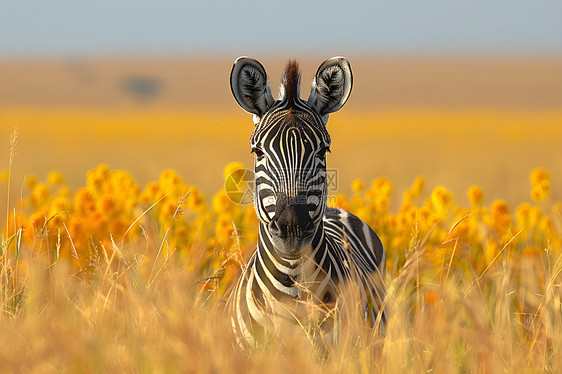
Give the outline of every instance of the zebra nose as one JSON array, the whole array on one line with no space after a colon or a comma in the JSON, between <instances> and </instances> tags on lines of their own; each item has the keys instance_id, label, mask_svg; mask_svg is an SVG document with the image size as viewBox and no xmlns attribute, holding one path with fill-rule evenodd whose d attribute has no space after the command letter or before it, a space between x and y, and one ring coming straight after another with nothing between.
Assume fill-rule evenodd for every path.
<instances>
[{"instance_id":1,"label":"zebra nose","mask_svg":"<svg viewBox=\"0 0 562 374\"><path fill-rule=\"evenodd\" d=\"M271 234L279 238L285 238L293 236L302 237L306 237L313 234L315 231L315 227L312 220L306 223L304 227L300 225L285 225L277 219L274 218L269 225L269 230Z\"/></svg>"},{"instance_id":2,"label":"zebra nose","mask_svg":"<svg viewBox=\"0 0 562 374\"><path fill-rule=\"evenodd\" d=\"M314 233L315 229L314 223L310 217L307 204L294 203L285 198L286 199L280 198L277 203L275 215L269 225L269 230L271 234L279 238L295 237L306 237Z\"/></svg>"}]
</instances>

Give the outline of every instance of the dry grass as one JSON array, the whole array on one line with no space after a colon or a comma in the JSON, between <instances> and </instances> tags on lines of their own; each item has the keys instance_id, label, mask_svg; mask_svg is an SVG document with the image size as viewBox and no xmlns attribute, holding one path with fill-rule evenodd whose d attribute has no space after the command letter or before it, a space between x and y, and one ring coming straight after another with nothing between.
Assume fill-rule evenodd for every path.
<instances>
[{"instance_id":1,"label":"dry grass","mask_svg":"<svg viewBox=\"0 0 562 374\"><path fill-rule=\"evenodd\" d=\"M560 247L541 253L524 253L515 251L506 243L501 255L494 258L482 273L475 272L470 257L459 256L459 238L447 238L438 248L431 248L424 239L409 250L404 266L397 273L387 276L389 324L384 338L364 329L351 318L343 328L338 344L320 352L309 344L304 334L285 337L264 348L244 353L235 347L228 317L223 310L224 298L215 290L202 287L200 278L204 246L193 246L187 255L171 254L156 260L148 278L144 254L151 241L142 239L129 244L115 247L111 256L99 258L89 272L77 271L64 257L49 263L42 254L31 254L23 248L16 252L8 249L20 240L21 231L13 240L3 241L2 283L0 325L0 362L4 372L285 372L305 371L316 372L421 372L560 371L562 360L562 260Z\"/></svg>"}]
</instances>

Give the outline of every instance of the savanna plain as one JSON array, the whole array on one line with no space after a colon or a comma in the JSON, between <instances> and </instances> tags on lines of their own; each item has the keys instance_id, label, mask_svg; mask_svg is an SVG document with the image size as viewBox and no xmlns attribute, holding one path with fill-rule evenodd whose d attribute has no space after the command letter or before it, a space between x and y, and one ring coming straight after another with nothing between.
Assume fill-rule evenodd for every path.
<instances>
[{"instance_id":1,"label":"savanna plain","mask_svg":"<svg viewBox=\"0 0 562 374\"><path fill-rule=\"evenodd\" d=\"M562 59L555 57L383 57L349 56L354 73L354 91L344 110L331 116L327 126L333 141L327 164L333 176L328 203L351 211L370 224L379 235L387 252L386 277L389 322L383 337L352 318L346 322L335 345L320 349L311 343L313 332L304 327L301 334L290 335L259 349L243 352L237 347L224 306L228 294L255 247L258 222L252 205L235 203L230 192L249 187L237 182L253 164L248 141L253 126L250 116L240 110L230 95L228 76L234 57L184 58L150 58L141 59L0 61L0 198L2 237L0 259L0 372L238 372L562 372L562 105ZM322 57L301 60L303 96ZM286 59L269 56L263 60L275 88Z\"/></svg>"}]
</instances>

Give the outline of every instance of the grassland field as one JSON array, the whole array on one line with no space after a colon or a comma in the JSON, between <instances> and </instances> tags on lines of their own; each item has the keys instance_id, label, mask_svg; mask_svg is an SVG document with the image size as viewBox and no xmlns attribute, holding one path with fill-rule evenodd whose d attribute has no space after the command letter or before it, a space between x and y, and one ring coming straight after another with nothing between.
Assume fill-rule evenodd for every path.
<instances>
[{"instance_id":1,"label":"grassland field","mask_svg":"<svg viewBox=\"0 0 562 374\"><path fill-rule=\"evenodd\" d=\"M183 86L183 90L151 62L1 62L0 93L0 198L2 237L1 270L0 371L7 372L350 372L559 372L562 368L562 129L561 59L416 59L374 97L373 90L403 59L359 59L355 65L356 95L343 110L332 115L327 126L333 140L327 166L337 171L338 187L332 204L352 210L379 232L386 249L390 320L384 337L350 321L337 344L323 351L310 344L308 330L251 352L237 350L223 307L225 298L255 246L257 222L252 207L233 204L224 193L225 175L254 163L248 145L252 127L251 117L235 106L222 76L224 60L211 60L202 68L200 59L188 60L193 71L185 73L179 60L161 60ZM121 80L129 75L159 78L160 91L153 99L122 92ZM305 59L302 66L309 76L319 62ZM272 71L282 69L271 59ZM17 124L17 138L10 142Z\"/></svg>"}]
</instances>

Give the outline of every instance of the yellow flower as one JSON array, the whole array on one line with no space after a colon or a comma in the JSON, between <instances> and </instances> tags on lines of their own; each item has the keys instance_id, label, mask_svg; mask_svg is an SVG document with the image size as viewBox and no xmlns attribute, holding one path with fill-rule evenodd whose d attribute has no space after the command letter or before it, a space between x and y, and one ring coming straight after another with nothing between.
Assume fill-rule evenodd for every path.
<instances>
[{"instance_id":1,"label":"yellow flower","mask_svg":"<svg viewBox=\"0 0 562 374\"><path fill-rule=\"evenodd\" d=\"M74 205L76 210L82 214L86 215L94 211L95 211L95 203L93 198L90 192L85 188L80 188L76 193L74 197Z\"/></svg>"},{"instance_id":2,"label":"yellow flower","mask_svg":"<svg viewBox=\"0 0 562 374\"><path fill-rule=\"evenodd\" d=\"M46 203L49 198L50 194L49 189L45 184L41 183L40 183L36 185L35 186L32 191L31 200L32 204L36 206L40 206Z\"/></svg>"},{"instance_id":3,"label":"yellow flower","mask_svg":"<svg viewBox=\"0 0 562 374\"><path fill-rule=\"evenodd\" d=\"M550 175L544 169L540 168L535 168L531 173L529 178L532 185L535 186L541 184L545 182L550 183Z\"/></svg>"},{"instance_id":4,"label":"yellow flower","mask_svg":"<svg viewBox=\"0 0 562 374\"><path fill-rule=\"evenodd\" d=\"M0 180L1 182L5 182L9 180L9 174L10 176L9 170L2 170L0 173Z\"/></svg>"},{"instance_id":5,"label":"yellow flower","mask_svg":"<svg viewBox=\"0 0 562 374\"><path fill-rule=\"evenodd\" d=\"M64 197L70 197L72 196L72 192L69 187L65 186L61 186L57 193L57 196Z\"/></svg>"},{"instance_id":6,"label":"yellow flower","mask_svg":"<svg viewBox=\"0 0 562 374\"><path fill-rule=\"evenodd\" d=\"M145 186L145 191L141 194L141 198L142 202L153 202L157 200L161 197L160 187L158 183L154 182L150 182Z\"/></svg>"},{"instance_id":7,"label":"yellow flower","mask_svg":"<svg viewBox=\"0 0 562 374\"><path fill-rule=\"evenodd\" d=\"M67 198L63 197L56 197L51 203L51 207L54 211L61 212L66 211L66 212L70 211L72 207L71 203Z\"/></svg>"},{"instance_id":8,"label":"yellow flower","mask_svg":"<svg viewBox=\"0 0 562 374\"><path fill-rule=\"evenodd\" d=\"M386 213L388 209L391 193L392 195L392 185L386 177L380 177L373 180L371 187L366 193L366 198L374 202L372 206L377 212ZM343 209L347 209L345 207L341 206Z\"/></svg>"},{"instance_id":9,"label":"yellow flower","mask_svg":"<svg viewBox=\"0 0 562 374\"><path fill-rule=\"evenodd\" d=\"M231 221L229 217L221 215L218 219L217 223L215 227L215 231L216 235L220 238L218 239L223 241L231 237L234 232L234 228L232 220Z\"/></svg>"},{"instance_id":10,"label":"yellow flower","mask_svg":"<svg viewBox=\"0 0 562 374\"><path fill-rule=\"evenodd\" d=\"M168 169L161 172L159 180L159 184L160 188L164 193L169 194L173 194L173 197L177 197L182 196L187 192L187 187L184 182L178 174L174 170Z\"/></svg>"},{"instance_id":11,"label":"yellow flower","mask_svg":"<svg viewBox=\"0 0 562 374\"><path fill-rule=\"evenodd\" d=\"M182 225L178 227L177 228L175 231L175 235L180 238L185 238L187 235L187 229L185 225Z\"/></svg>"},{"instance_id":12,"label":"yellow flower","mask_svg":"<svg viewBox=\"0 0 562 374\"><path fill-rule=\"evenodd\" d=\"M163 204L160 213L160 217L159 217L161 221L166 221L170 219L172 219L178 208L178 203L167 199L166 200Z\"/></svg>"},{"instance_id":13,"label":"yellow flower","mask_svg":"<svg viewBox=\"0 0 562 374\"><path fill-rule=\"evenodd\" d=\"M35 175L31 174L29 175L27 175L25 179L25 184L27 188L32 189L33 189L38 182L37 178Z\"/></svg>"},{"instance_id":14,"label":"yellow flower","mask_svg":"<svg viewBox=\"0 0 562 374\"><path fill-rule=\"evenodd\" d=\"M201 213L206 209L203 197L200 192L196 187L190 187L190 193L186 200L186 205L192 210L197 212L201 212Z\"/></svg>"},{"instance_id":15,"label":"yellow flower","mask_svg":"<svg viewBox=\"0 0 562 374\"><path fill-rule=\"evenodd\" d=\"M233 203L224 190L215 195L212 202L213 210L217 213L225 213L229 211L232 207Z\"/></svg>"},{"instance_id":16,"label":"yellow flower","mask_svg":"<svg viewBox=\"0 0 562 374\"><path fill-rule=\"evenodd\" d=\"M544 200L549 196L550 192L550 187L548 182L544 180L538 184L534 185L531 191L531 197L534 201L539 202L543 201Z\"/></svg>"},{"instance_id":17,"label":"yellow flower","mask_svg":"<svg viewBox=\"0 0 562 374\"><path fill-rule=\"evenodd\" d=\"M529 224L532 226L537 225L541 217L543 216L541 208L537 206L533 206L529 208Z\"/></svg>"},{"instance_id":18,"label":"yellow flower","mask_svg":"<svg viewBox=\"0 0 562 374\"><path fill-rule=\"evenodd\" d=\"M411 197L413 198L417 197L421 195L423 191L425 183L425 179L421 176L417 176L414 180L412 185L410 189L411 193Z\"/></svg>"},{"instance_id":19,"label":"yellow flower","mask_svg":"<svg viewBox=\"0 0 562 374\"><path fill-rule=\"evenodd\" d=\"M553 223L552 218L545 216L540 219L539 223L539 227L542 231L546 233L548 237L554 236L556 235L556 231Z\"/></svg>"},{"instance_id":20,"label":"yellow flower","mask_svg":"<svg viewBox=\"0 0 562 374\"><path fill-rule=\"evenodd\" d=\"M345 210L351 210L351 206L344 195L342 194L337 194L334 196L329 196L327 202L328 206L333 207L337 207L341 208Z\"/></svg>"},{"instance_id":21,"label":"yellow flower","mask_svg":"<svg viewBox=\"0 0 562 374\"><path fill-rule=\"evenodd\" d=\"M508 214L509 214L509 210L508 206L506 202L502 200L497 200L492 203L491 208L491 213L494 217L503 215Z\"/></svg>"},{"instance_id":22,"label":"yellow flower","mask_svg":"<svg viewBox=\"0 0 562 374\"><path fill-rule=\"evenodd\" d=\"M527 226L529 221L529 215L530 205L527 203L522 203L517 207L515 215L518 223L520 227Z\"/></svg>"},{"instance_id":23,"label":"yellow flower","mask_svg":"<svg viewBox=\"0 0 562 374\"><path fill-rule=\"evenodd\" d=\"M374 179L372 183L371 188L375 193L376 194L382 194L390 196L392 192L392 185L389 180L385 177L381 177Z\"/></svg>"},{"instance_id":24,"label":"yellow flower","mask_svg":"<svg viewBox=\"0 0 562 374\"><path fill-rule=\"evenodd\" d=\"M63 183L64 179L61 173L57 171L51 171L48 175L47 179L48 181L51 186L55 186Z\"/></svg>"},{"instance_id":25,"label":"yellow flower","mask_svg":"<svg viewBox=\"0 0 562 374\"><path fill-rule=\"evenodd\" d=\"M45 214L41 212L35 212L31 217L31 221L34 229L36 230L40 230L44 227L46 220Z\"/></svg>"},{"instance_id":26,"label":"yellow flower","mask_svg":"<svg viewBox=\"0 0 562 374\"><path fill-rule=\"evenodd\" d=\"M107 180L109 176L109 169L107 165L102 164L93 169L89 170L87 174L87 186L95 191L99 193L101 191L104 184Z\"/></svg>"},{"instance_id":27,"label":"yellow flower","mask_svg":"<svg viewBox=\"0 0 562 374\"><path fill-rule=\"evenodd\" d=\"M469 189L467 193L469 200L473 207L477 207L481 205L483 198L483 192L481 188L481 187L473 185Z\"/></svg>"},{"instance_id":28,"label":"yellow flower","mask_svg":"<svg viewBox=\"0 0 562 374\"><path fill-rule=\"evenodd\" d=\"M355 179L352 183L351 187L353 192L356 193L363 191L364 187L364 181L361 179Z\"/></svg>"},{"instance_id":29,"label":"yellow flower","mask_svg":"<svg viewBox=\"0 0 562 374\"><path fill-rule=\"evenodd\" d=\"M367 207L366 206L365 201L360 195L353 195L351 198L351 204L354 210L355 210Z\"/></svg>"},{"instance_id":30,"label":"yellow flower","mask_svg":"<svg viewBox=\"0 0 562 374\"><path fill-rule=\"evenodd\" d=\"M115 213L116 207L116 202L112 196L110 195L103 195L98 201L98 211L106 215L110 215L114 213Z\"/></svg>"},{"instance_id":31,"label":"yellow flower","mask_svg":"<svg viewBox=\"0 0 562 374\"><path fill-rule=\"evenodd\" d=\"M436 186L431 194L431 202L436 210L439 212L443 212L449 208L451 204L452 200L452 196L450 192L445 188L441 186Z\"/></svg>"},{"instance_id":32,"label":"yellow flower","mask_svg":"<svg viewBox=\"0 0 562 374\"><path fill-rule=\"evenodd\" d=\"M412 200L413 198L412 191L408 189L404 191L403 197L402 204L400 209L403 210L413 206L414 205Z\"/></svg>"},{"instance_id":33,"label":"yellow flower","mask_svg":"<svg viewBox=\"0 0 562 374\"><path fill-rule=\"evenodd\" d=\"M501 227L508 227L511 223L511 218L509 214L509 208L506 202L502 200L497 200L492 203L491 208L491 212L492 222L497 226L494 228L498 229Z\"/></svg>"},{"instance_id":34,"label":"yellow flower","mask_svg":"<svg viewBox=\"0 0 562 374\"><path fill-rule=\"evenodd\" d=\"M100 164L95 168L89 171L88 170L88 174L101 179L106 181L109 177L110 171L109 172L109 167L105 164Z\"/></svg>"},{"instance_id":35,"label":"yellow flower","mask_svg":"<svg viewBox=\"0 0 562 374\"><path fill-rule=\"evenodd\" d=\"M238 162L231 162L225 167L223 175L225 180L227 180L230 175L235 171L239 169L244 169L244 167L242 163Z\"/></svg>"},{"instance_id":36,"label":"yellow flower","mask_svg":"<svg viewBox=\"0 0 562 374\"><path fill-rule=\"evenodd\" d=\"M50 205L49 213L49 217L53 217L53 222L57 225L67 220L70 216L70 212L72 208L72 204L67 198L63 197L57 197L53 199Z\"/></svg>"}]
</instances>

